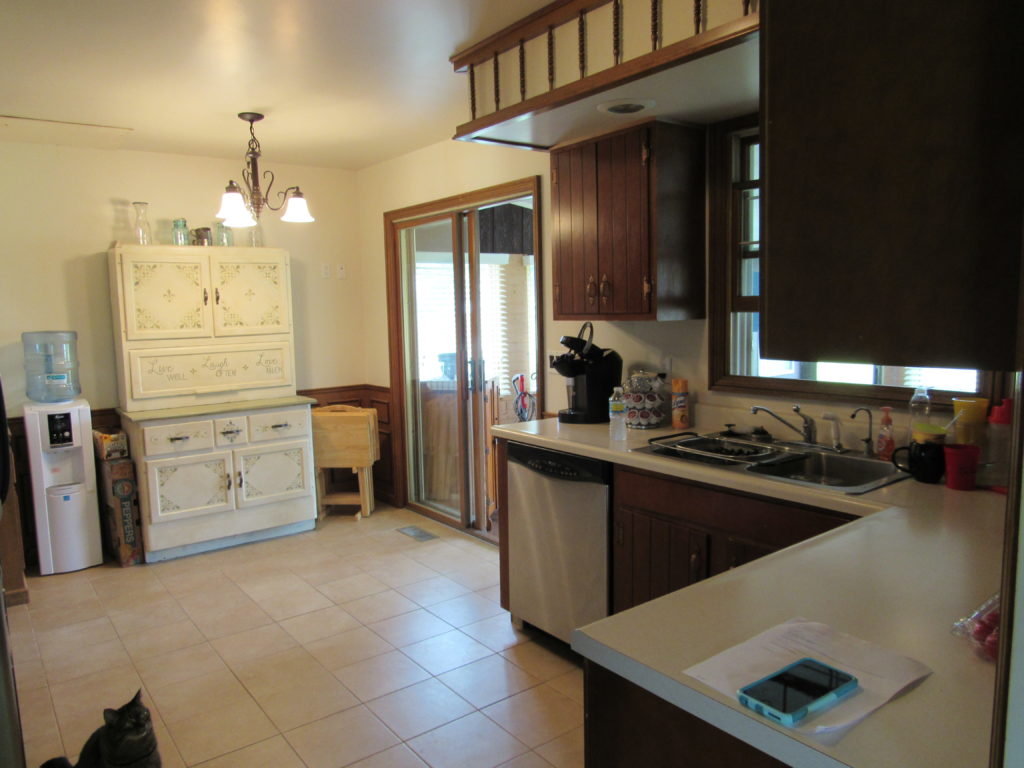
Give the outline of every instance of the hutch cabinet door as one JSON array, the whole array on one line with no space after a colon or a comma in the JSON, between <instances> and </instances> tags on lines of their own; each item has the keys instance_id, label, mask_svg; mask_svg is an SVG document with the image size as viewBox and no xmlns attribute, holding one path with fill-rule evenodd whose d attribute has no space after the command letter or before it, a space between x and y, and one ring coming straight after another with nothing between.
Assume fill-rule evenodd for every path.
<instances>
[{"instance_id":1,"label":"hutch cabinet door","mask_svg":"<svg viewBox=\"0 0 1024 768\"><path fill-rule=\"evenodd\" d=\"M213 311L215 335L222 336L284 333L290 331L290 296L288 259L283 252L272 252L267 254L251 255L210 253L210 264L213 287Z\"/></svg>"},{"instance_id":2,"label":"hutch cabinet door","mask_svg":"<svg viewBox=\"0 0 1024 768\"><path fill-rule=\"evenodd\" d=\"M206 254L179 254L147 248L145 253L122 254L121 283L124 300L124 330L128 340L201 338L212 336L211 297Z\"/></svg>"},{"instance_id":3,"label":"hutch cabinet door","mask_svg":"<svg viewBox=\"0 0 1024 768\"><path fill-rule=\"evenodd\" d=\"M285 441L238 449L234 452L236 460L236 493L239 507L253 506L312 494L313 489L311 440Z\"/></svg>"},{"instance_id":4,"label":"hutch cabinet door","mask_svg":"<svg viewBox=\"0 0 1024 768\"><path fill-rule=\"evenodd\" d=\"M155 524L234 509L234 500L231 488L232 466L230 451L220 451L172 458L146 460L150 522Z\"/></svg>"}]
</instances>

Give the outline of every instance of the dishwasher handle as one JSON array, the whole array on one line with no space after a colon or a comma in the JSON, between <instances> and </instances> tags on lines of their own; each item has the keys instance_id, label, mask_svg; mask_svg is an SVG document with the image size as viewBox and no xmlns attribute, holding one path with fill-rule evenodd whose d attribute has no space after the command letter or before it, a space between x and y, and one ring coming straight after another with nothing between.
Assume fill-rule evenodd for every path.
<instances>
[{"instance_id":1,"label":"dishwasher handle","mask_svg":"<svg viewBox=\"0 0 1024 768\"><path fill-rule=\"evenodd\" d=\"M508 459L510 464L517 464L546 477L571 482L594 483L604 485L610 484L611 472L611 464L602 460L510 442L508 446Z\"/></svg>"}]
</instances>

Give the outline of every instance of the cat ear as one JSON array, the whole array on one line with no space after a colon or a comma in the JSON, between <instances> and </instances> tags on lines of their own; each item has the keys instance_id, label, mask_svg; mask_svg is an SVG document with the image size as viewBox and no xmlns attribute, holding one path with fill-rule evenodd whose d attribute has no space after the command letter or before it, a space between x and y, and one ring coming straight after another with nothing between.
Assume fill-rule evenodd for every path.
<instances>
[{"instance_id":1,"label":"cat ear","mask_svg":"<svg viewBox=\"0 0 1024 768\"><path fill-rule=\"evenodd\" d=\"M136 704L140 704L141 702L141 688L140 688L135 695L131 701L131 703Z\"/></svg>"},{"instance_id":2,"label":"cat ear","mask_svg":"<svg viewBox=\"0 0 1024 768\"><path fill-rule=\"evenodd\" d=\"M112 709L106 708L103 713L104 717L104 721L107 726L113 726L117 722L118 718L118 711Z\"/></svg>"}]
</instances>

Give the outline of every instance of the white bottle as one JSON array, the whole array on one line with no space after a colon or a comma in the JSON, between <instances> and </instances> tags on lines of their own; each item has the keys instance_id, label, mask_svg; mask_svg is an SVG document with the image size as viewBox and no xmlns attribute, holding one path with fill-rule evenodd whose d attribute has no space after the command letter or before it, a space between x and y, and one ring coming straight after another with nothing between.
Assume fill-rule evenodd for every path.
<instances>
[{"instance_id":1,"label":"white bottle","mask_svg":"<svg viewBox=\"0 0 1024 768\"><path fill-rule=\"evenodd\" d=\"M610 433L612 441L625 441L627 437L625 401L622 387L618 386L613 388L613 393L609 400L609 411Z\"/></svg>"}]
</instances>

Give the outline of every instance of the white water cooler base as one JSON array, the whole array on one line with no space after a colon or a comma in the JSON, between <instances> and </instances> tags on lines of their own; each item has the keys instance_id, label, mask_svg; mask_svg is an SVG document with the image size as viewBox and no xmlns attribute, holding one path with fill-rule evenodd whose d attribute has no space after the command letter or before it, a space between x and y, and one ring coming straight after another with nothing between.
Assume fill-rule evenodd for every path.
<instances>
[{"instance_id":1,"label":"white water cooler base","mask_svg":"<svg viewBox=\"0 0 1024 768\"><path fill-rule=\"evenodd\" d=\"M51 552L53 569L49 573L60 573L79 570L101 564L103 559L99 522L95 500L82 483L76 483L46 488L47 517L50 531L49 544Z\"/></svg>"}]
</instances>

